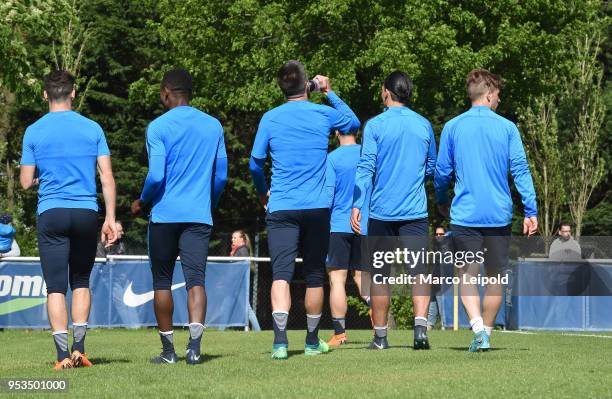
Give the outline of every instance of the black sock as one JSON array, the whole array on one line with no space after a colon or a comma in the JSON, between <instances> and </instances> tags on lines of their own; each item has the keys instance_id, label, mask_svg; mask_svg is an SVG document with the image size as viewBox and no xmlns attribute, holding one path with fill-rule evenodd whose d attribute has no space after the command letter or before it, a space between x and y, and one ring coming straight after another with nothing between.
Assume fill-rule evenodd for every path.
<instances>
[{"instance_id":1,"label":"black sock","mask_svg":"<svg viewBox=\"0 0 612 399\"><path fill-rule=\"evenodd\" d=\"M187 348L198 352L200 351L201 341L204 329L204 325L200 323L190 323L189 325L190 337L189 342Z\"/></svg>"},{"instance_id":2,"label":"black sock","mask_svg":"<svg viewBox=\"0 0 612 399\"><path fill-rule=\"evenodd\" d=\"M85 353L85 339L87 328L87 323L73 323L73 338L72 351L78 351L82 354Z\"/></svg>"},{"instance_id":3,"label":"black sock","mask_svg":"<svg viewBox=\"0 0 612 399\"><path fill-rule=\"evenodd\" d=\"M306 345L318 345L319 341L318 333L319 327L319 323L321 318L321 314L315 315L311 315L307 314L307 324Z\"/></svg>"},{"instance_id":4,"label":"black sock","mask_svg":"<svg viewBox=\"0 0 612 399\"><path fill-rule=\"evenodd\" d=\"M337 335L345 333L345 318L332 318L332 321L335 335Z\"/></svg>"},{"instance_id":5,"label":"black sock","mask_svg":"<svg viewBox=\"0 0 612 399\"><path fill-rule=\"evenodd\" d=\"M67 329L62 331L56 331L52 333L57 352L57 360L61 362L63 360L69 357L68 349L68 333Z\"/></svg>"},{"instance_id":6,"label":"black sock","mask_svg":"<svg viewBox=\"0 0 612 399\"><path fill-rule=\"evenodd\" d=\"M375 335L375 342L379 343L385 340L386 340L388 330L386 326L382 327L376 327L375 325L374 329Z\"/></svg>"},{"instance_id":7,"label":"black sock","mask_svg":"<svg viewBox=\"0 0 612 399\"><path fill-rule=\"evenodd\" d=\"M168 354L176 353L175 352L173 342L173 331L164 332L160 331L159 332L160 338L162 343L163 353Z\"/></svg>"},{"instance_id":8,"label":"black sock","mask_svg":"<svg viewBox=\"0 0 612 399\"><path fill-rule=\"evenodd\" d=\"M274 337L274 345L283 344L288 346L288 341L286 331L287 322L288 316L288 312L279 311L279 312L272 312L273 319Z\"/></svg>"}]
</instances>

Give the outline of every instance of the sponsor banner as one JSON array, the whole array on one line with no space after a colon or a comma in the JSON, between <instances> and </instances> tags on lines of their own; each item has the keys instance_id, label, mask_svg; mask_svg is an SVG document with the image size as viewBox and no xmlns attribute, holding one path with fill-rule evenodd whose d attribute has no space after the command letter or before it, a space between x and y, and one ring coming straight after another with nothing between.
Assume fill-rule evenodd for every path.
<instances>
[{"instance_id":1,"label":"sponsor banner","mask_svg":"<svg viewBox=\"0 0 612 399\"><path fill-rule=\"evenodd\" d=\"M106 263L96 263L91 274L90 285L92 292L92 305L89 323L90 327L125 327L156 326L156 322L153 307L152 278L148 261L110 261ZM46 308L46 286L42 277L42 271L39 262L0 262L0 328L49 328ZM218 262L208 262L206 272L207 313L205 324L209 327L242 327L248 324L248 301L250 270L248 261L222 263ZM172 322L176 325L188 325L187 302L187 292L180 262L176 263L172 288L175 308ZM71 296L68 291L68 304Z\"/></svg>"},{"instance_id":2,"label":"sponsor banner","mask_svg":"<svg viewBox=\"0 0 612 399\"><path fill-rule=\"evenodd\" d=\"M504 286L502 304L495 324L514 330L526 329L557 330L612 331L612 296L606 295L612 286L612 262L608 260L595 260L571 262L560 262L543 259L535 260L529 259L511 263L509 268L503 271L509 278L509 283ZM452 286L443 286L438 295L441 311L442 324L447 328L453 328L453 316L454 294ZM469 328L469 321L462 305L459 291L459 325L463 328ZM453 265L448 264L441 268L443 276L451 276L455 273ZM481 297L484 291L481 287Z\"/></svg>"}]
</instances>

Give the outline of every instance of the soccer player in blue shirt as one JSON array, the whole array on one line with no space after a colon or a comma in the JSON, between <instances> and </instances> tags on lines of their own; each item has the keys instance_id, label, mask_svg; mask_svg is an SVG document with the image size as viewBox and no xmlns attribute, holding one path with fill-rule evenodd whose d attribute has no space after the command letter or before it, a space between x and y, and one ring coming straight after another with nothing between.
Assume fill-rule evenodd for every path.
<instances>
[{"instance_id":1,"label":"soccer player in blue shirt","mask_svg":"<svg viewBox=\"0 0 612 399\"><path fill-rule=\"evenodd\" d=\"M168 111L149 124L146 135L146 139L149 162L149 170L140 199L133 202L132 211L136 215L146 203L152 204L148 232L148 244L154 288L154 307L163 349L160 355L152 359L153 364L173 364L178 360L174 347L172 324L173 304L171 286L176 259L179 254L188 294L189 331L190 336L186 352L186 364L197 364L202 362L200 348L206 311L205 272L210 238L213 224L211 208L216 207L227 178L227 159L222 126L217 119L189 105L192 89L192 77L186 70L176 69L165 72L160 89L160 99Z\"/></svg>"},{"instance_id":2,"label":"soccer player in blue shirt","mask_svg":"<svg viewBox=\"0 0 612 399\"><path fill-rule=\"evenodd\" d=\"M537 208L534 187L519 132L515 124L496 113L502 82L498 76L483 69L475 69L467 75L467 92L472 104L469 110L447 122L442 133L434 183L438 205L441 213L447 217L449 205L448 190L453 173L455 177L454 196L450 213L452 237L456 251L469 252L484 251L484 265L488 275L495 276L507 265L513 206L508 181L509 171L522 198L525 214L522 231L530 236L537 231ZM502 299L502 288L500 284L489 284L486 289L481 311L481 302L477 287L472 284L462 284L462 301L469 317L474 336L468 351L473 352L490 349L490 336ZM480 263L470 263L459 270L462 283L464 275L475 276L479 274Z\"/></svg>"},{"instance_id":3,"label":"soccer player in blue shirt","mask_svg":"<svg viewBox=\"0 0 612 399\"><path fill-rule=\"evenodd\" d=\"M97 244L98 210L96 191L96 166L99 173L105 204L106 215L101 234L101 241L111 246L117 236L115 217L116 188L112 172L110 154L103 131L97 123L72 111L72 101L75 97L74 78L68 71L55 70L44 78L44 98L49 102L49 112L27 128L24 137L20 173L20 183L25 190L38 184L37 232L40 259L47 290L47 307L49 320L57 352L55 370L92 365L85 353L85 338L91 302L89 281L95 258ZM65 297L69 284L72 291L73 346L68 353L68 317Z\"/></svg>"},{"instance_id":4,"label":"soccer player in blue shirt","mask_svg":"<svg viewBox=\"0 0 612 399\"><path fill-rule=\"evenodd\" d=\"M308 102L310 86L303 65L296 61L289 61L280 68L277 78L278 84L288 102L265 113L260 122L251 154L250 169L260 200L267 211L266 220L273 276L271 295L273 313L274 341L272 352L272 359L286 359L288 343L286 332L287 321L291 303L289 285L293 277L298 248L302 247L303 261L303 273L306 284L305 306L307 315L306 355L317 355L329 351L327 343L319 339L318 330L323 304L323 288L325 277L325 265L330 227L328 197L324 186L329 135L334 129L344 133L358 129L360 125L359 120L346 104L332 91L328 77L317 76L321 89L333 107ZM272 160L272 180L269 195L263 168L269 150Z\"/></svg>"},{"instance_id":5,"label":"soccer player in blue shirt","mask_svg":"<svg viewBox=\"0 0 612 399\"><path fill-rule=\"evenodd\" d=\"M406 74L400 71L394 71L385 80L380 94L387 110L368 121L365 128L362 155L357 168L351 223L353 230L358 233L364 208L368 206L367 193L372 190L369 203L368 244L371 253L386 251L406 250L415 254L424 252L428 244L428 217L425 179L433 176L436 157L436 144L431 124L423 117L406 106L412 91L412 82ZM426 262L418 261L406 265L415 281L412 290L414 313L414 349L429 349L430 345L427 336L427 318L431 287L421 278L426 271ZM384 349L388 348L387 335L387 317L390 301L387 284L376 278L377 274L384 277L380 272L372 272L371 303L375 335L369 349ZM389 270L390 264L381 271Z\"/></svg>"},{"instance_id":6,"label":"soccer player in blue shirt","mask_svg":"<svg viewBox=\"0 0 612 399\"><path fill-rule=\"evenodd\" d=\"M330 305L334 330L334 334L328 343L329 347L338 346L347 342L345 327L347 307L347 302L345 285L349 271L352 272L354 281L357 286L362 297L368 305L370 301L369 292L369 266L366 242L367 228L367 207L363 207L364 213L361 220L361 234L356 234L352 231L350 223L350 216L353 200L353 195L356 169L361 153L361 145L357 144L355 136L356 132L350 132L343 134L336 132L336 136L340 144L338 148L328 154L325 184L328 192L331 213L329 247L327 259L327 264L330 286Z\"/></svg>"}]
</instances>

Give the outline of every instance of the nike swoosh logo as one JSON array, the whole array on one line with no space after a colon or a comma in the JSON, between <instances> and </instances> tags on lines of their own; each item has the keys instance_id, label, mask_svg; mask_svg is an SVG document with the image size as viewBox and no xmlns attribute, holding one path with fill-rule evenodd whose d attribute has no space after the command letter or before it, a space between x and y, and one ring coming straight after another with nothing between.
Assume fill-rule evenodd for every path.
<instances>
[{"instance_id":1,"label":"nike swoosh logo","mask_svg":"<svg viewBox=\"0 0 612 399\"><path fill-rule=\"evenodd\" d=\"M376 343L373 343L375 347L377 347L379 349L383 349L383 345L381 343L380 345Z\"/></svg>"},{"instance_id":2,"label":"nike swoosh logo","mask_svg":"<svg viewBox=\"0 0 612 399\"><path fill-rule=\"evenodd\" d=\"M126 306L131 307L137 307L142 305L153 300L154 296L154 291L152 290L141 294L137 294L133 292L132 287L133 282L130 282L124 293L123 297L123 301ZM171 290L175 290L181 287L185 286L185 282L171 285Z\"/></svg>"}]
</instances>

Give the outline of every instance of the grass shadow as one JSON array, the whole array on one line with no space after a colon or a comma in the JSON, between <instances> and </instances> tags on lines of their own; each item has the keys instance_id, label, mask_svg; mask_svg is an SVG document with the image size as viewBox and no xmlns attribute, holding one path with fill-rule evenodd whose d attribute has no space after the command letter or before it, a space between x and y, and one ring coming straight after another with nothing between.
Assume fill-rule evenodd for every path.
<instances>
[{"instance_id":1,"label":"grass shadow","mask_svg":"<svg viewBox=\"0 0 612 399\"><path fill-rule=\"evenodd\" d=\"M225 355L215 355L202 353L200 358L201 360L199 364L202 364L210 362L223 357L228 357ZM179 361L180 362L184 362L186 357L182 356L184 357L178 357Z\"/></svg>"},{"instance_id":2,"label":"grass shadow","mask_svg":"<svg viewBox=\"0 0 612 399\"><path fill-rule=\"evenodd\" d=\"M132 360L127 359L123 358L112 358L98 357L94 357L96 358L91 358L91 361L94 366L97 365L111 364L124 363L132 363Z\"/></svg>"}]
</instances>

